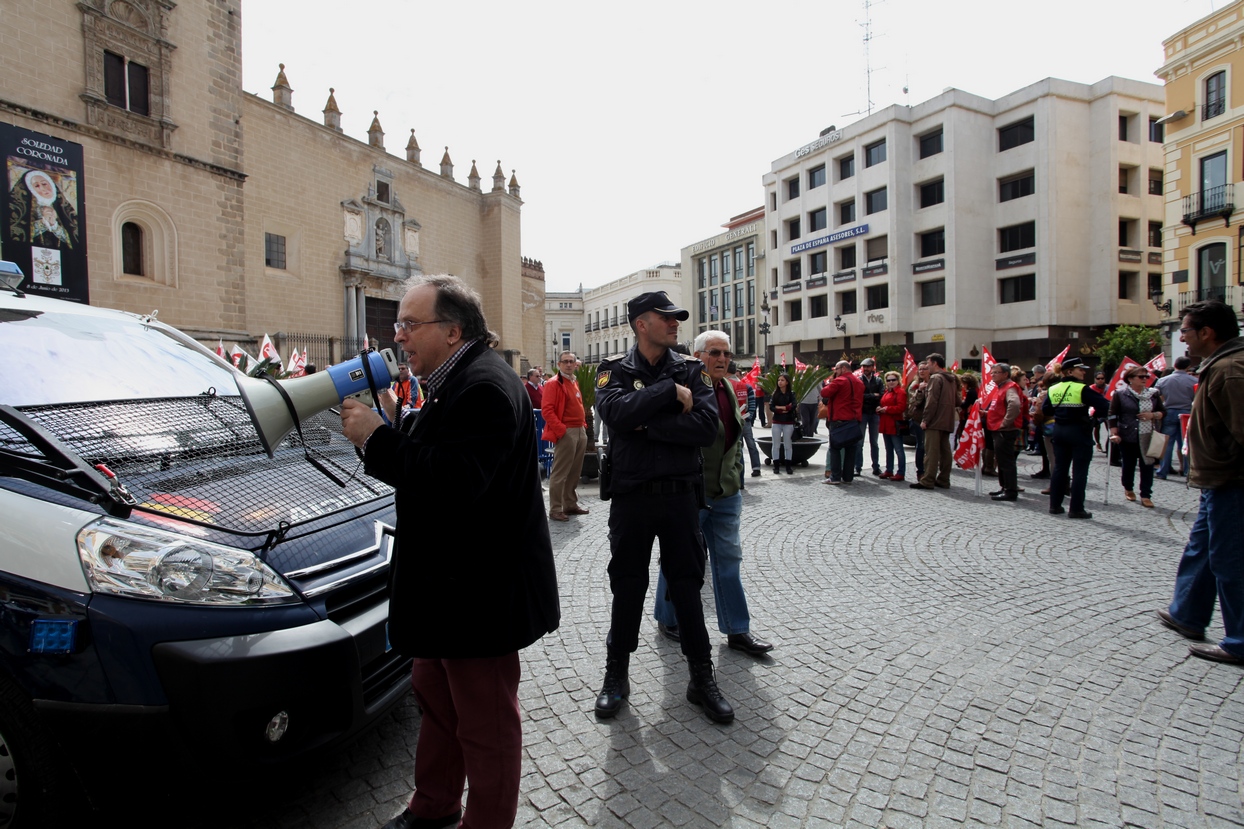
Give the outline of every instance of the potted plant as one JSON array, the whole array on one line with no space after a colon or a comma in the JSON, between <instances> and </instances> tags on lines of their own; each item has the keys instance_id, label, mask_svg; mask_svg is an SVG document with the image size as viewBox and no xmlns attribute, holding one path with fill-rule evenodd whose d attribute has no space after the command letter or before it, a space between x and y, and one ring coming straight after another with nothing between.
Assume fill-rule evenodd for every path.
<instances>
[{"instance_id":1,"label":"potted plant","mask_svg":"<svg viewBox=\"0 0 1244 829\"><path fill-rule=\"evenodd\" d=\"M819 388L831 372L819 366L811 365L792 371L781 365L774 365L756 381L765 392L767 400L777 390L777 377L785 372L790 379L791 388L796 400L802 400L811 388ZM795 436L792 443L793 462L805 467L809 460L825 441L824 437L803 437L797 424ZM757 444L766 457L765 463L770 465L773 454L772 437L761 435L756 437Z\"/></svg>"}]
</instances>

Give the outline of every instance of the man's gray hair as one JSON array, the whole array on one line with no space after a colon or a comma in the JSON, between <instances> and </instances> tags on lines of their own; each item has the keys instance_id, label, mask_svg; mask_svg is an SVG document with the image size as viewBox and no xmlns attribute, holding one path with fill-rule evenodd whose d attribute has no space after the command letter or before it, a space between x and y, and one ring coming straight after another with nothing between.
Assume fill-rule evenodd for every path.
<instances>
[{"instance_id":1,"label":"man's gray hair","mask_svg":"<svg viewBox=\"0 0 1244 829\"><path fill-rule=\"evenodd\" d=\"M835 365L835 369L841 368L841 367L845 366L850 369L851 364L849 360L839 360Z\"/></svg>"},{"instance_id":2,"label":"man's gray hair","mask_svg":"<svg viewBox=\"0 0 1244 829\"><path fill-rule=\"evenodd\" d=\"M438 319L460 326L463 340L483 338L491 348L499 344L499 337L488 329L479 294L459 278L448 273L420 277L409 284L411 289L427 285L434 287L436 291L434 311Z\"/></svg>"},{"instance_id":3,"label":"man's gray hair","mask_svg":"<svg viewBox=\"0 0 1244 829\"><path fill-rule=\"evenodd\" d=\"M695 338L692 349L692 353L700 352L705 350L705 346L710 339L721 339L725 341L727 346L727 350L732 350L730 335L723 331L710 329L702 332Z\"/></svg>"}]
</instances>

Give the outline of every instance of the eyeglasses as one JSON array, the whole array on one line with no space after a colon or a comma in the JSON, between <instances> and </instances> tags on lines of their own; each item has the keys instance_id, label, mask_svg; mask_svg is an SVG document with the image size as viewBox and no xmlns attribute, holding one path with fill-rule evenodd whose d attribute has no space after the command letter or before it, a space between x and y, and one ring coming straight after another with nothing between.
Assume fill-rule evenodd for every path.
<instances>
[{"instance_id":1,"label":"eyeglasses","mask_svg":"<svg viewBox=\"0 0 1244 829\"><path fill-rule=\"evenodd\" d=\"M559 360L559 363L572 363L576 362L576 359L572 358L568 359L565 359Z\"/></svg>"},{"instance_id":2,"label":"eyeglasses","mask_svg":"<svg viewBox=\"0 0 1244 829\"><path fill-rule=\"evenodd\" d=\"M1147 379L1150 375L1146 373L1144 374L1139 374L1133 375L1133 379Z\"/></svg>"},{"instance_id":3,"label":"eyeglasses","mask_svg":"<svg viewBox=\"0 0 1244 829\"><path fill-rule=\"evenodd\" d=\"M890 383L897 383L900 381L896 378L887 378L885 382Z\"/></svg>"},{"instance_id":4,"label":"eyeglasses","mask_svg":"<svg viewBox=\"0 0 1244 829\"><path fill-rule=\"evenodd\" d=\"M400 333L405 332L409 333L419 326L428 324L443 323L448 320L439 319L421 322L411 321L399 321L394 323L394 329L395 333Z\"/></svg>"},{"instance_id":5,"label":"eyeglasses","mask_svg":"<svg viewBox=\"0 0 1244 829\"><path fill-rule=\"evenodd\" d=\"M1199 331L1199 328L1187 327L1182 327L1178 330L1180 334L1186 334L1190 332L1194 332Z\"/></svg>"},{"instance_id":6,"label":"eyeglasses","mask_svg":"<svg viewBox=\"0 0 1244 829\"><path fill-rule=\"evenodd\" d=\"M711 357L715 358L724 356L728 359L732 359L734 355L732 352L714 348L715 349L708 349L706 353Z\"/></svg>"}]
</instances>

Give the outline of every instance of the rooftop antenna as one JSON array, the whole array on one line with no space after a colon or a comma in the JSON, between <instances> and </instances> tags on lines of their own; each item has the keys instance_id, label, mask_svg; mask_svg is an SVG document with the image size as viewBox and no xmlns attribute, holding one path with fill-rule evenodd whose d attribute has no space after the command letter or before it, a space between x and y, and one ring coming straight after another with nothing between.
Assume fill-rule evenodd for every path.
<instances>
[{"instance_id":1,"label":"rooftop antenna","mask_svg":"<svg viewBox=\"0 0 1244 829\"><path fill-rule=\"evenodd\" d=\"M874 0L863 0L864 21L858 24L863 28L864 32L862 40L864 55L866 82L866 106L864 110L846 114L847 116L860 114L871 115L874 104L871 93L871 76L873 72L870 56L870 44L873 37L871 21L871 6L874 5Z\"/></svg>"}]
</instances>

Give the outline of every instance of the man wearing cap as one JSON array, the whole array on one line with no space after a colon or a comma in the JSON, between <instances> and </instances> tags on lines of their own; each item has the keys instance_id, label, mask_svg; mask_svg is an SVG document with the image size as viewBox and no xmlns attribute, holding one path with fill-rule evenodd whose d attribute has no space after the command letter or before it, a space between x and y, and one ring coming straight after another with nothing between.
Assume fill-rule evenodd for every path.
<instances>
[{"instance_id":1,"label":"man wearing cap","mask_svg":"<svg viewBox=\"0 0 1244 829\"><path fill-rule=\"evenodd\" d=\"M1089 385L1087 380L1091 367L1079 357L1070 357L1063 364L1063 381L1051 387L1043 404L1043 414L1054 419L1054 431L1051 439L1054 451L1051 479L1049 513L1062 515L1065 511L1062 505L1066 493L1069 469L1071 496L1068 518L1090 519L1093 515L1085 510L1085 494L1088 468L1093 456L1092 422L1088 410L1108 411L1109 402Z\"/></svg>"},{"instance_id":2,"label":"man wearing cap","mask_svg":"<svg viewBox=\"0 0 1244 829\"><path fill-rule=\"evenodd\" d=\"M713 722L730 723L735 712L716 686L701 598L707 556L699 523L703 484L700 448L713 445L721 423L713 381L701 362L674 353L680 321L688 319L690 313L674 305L663 291L639 294L628 303L628 320L635 334L636 344L623 356L602 361L597 374L597 407L612 436L608 455L611 466L609 537L611 555L608 567L612 600L605 675L594 709L598 718L614 718L629 693L629 656L637 649L653 541L660 539L660 566L678 622L681 649L690 664L690 681L686 693L687 700L702 707Z\"/></svg>"},{"instance_id":3,"label":"man wearing cap","mask_svg":"<svg viewBox=\"0 0 1244 829\"><path fill-rule=\"evenodd\" d=\"M879 477L882 473L879 462L878 436L881 417L877 413L877 407L885 390L883 380L877 375L874 358L866 357L860 364L860 379L864 387L862 423L867 432L873 475ZM855 473L858 477L862 472L864 456L864 440L857 444L855 460Z\"/></svg>"}]
</instances>

